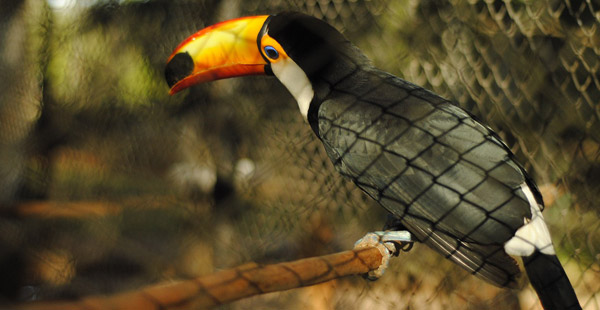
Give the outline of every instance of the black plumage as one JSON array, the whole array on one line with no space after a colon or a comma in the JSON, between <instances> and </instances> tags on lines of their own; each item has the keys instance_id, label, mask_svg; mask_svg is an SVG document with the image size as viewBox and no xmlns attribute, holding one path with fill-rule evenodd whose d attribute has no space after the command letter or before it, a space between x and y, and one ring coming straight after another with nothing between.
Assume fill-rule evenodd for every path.
<instances>
[{"instance_id":1,"label":"black plumage","mask_svg":"<svg viewBox=\"0 0 600 310\"><path fill-rule=\"evenodd\" d=\"M386 209L420 241L482 279L499 286L513 287L520 272L516 261L504 251L504 244L514 236L516 231L532 218L531 207L522 186L530 190L541 209L543 205L541 194L524 169L516 162L513 154L494 132L471 115L451 102L425 89L373 67L364 55L331 26L314 18L294 13L286 13L270 18L269 35L276 39L307 75L315 93L306 118L324 146L337 171L351 180ZM576 309L580 307L574 292L556 256L545 255L536 251L534 255L549 258L533 260L525 258L526 263L537 264L534 268L526 265L530 278L546 309ZM563 292L560 298L549 298L545 291ZM546 266L548 260L553 262L551 267ZM554 272L550 278L546 272Z\"/></svg>"},{"instance_id":2,"label":"black plumage","mask_svg":"<svg viewBox=\"0 0 600 310\"><path fill-rule=\"evenodd\" d=\"M339 172L353 180L358 186L395 216L420 240L472 272L497 285L504 286L514 284L514 276L519 273L516 263L501 249L523 223L523 218L531 217L529 203L519 189L526 177L507 149L492 133L462 110L434 94L374 69L364 69L347 79L368 79L374 88L362 94L352 93L334 86L318 110L318 133L330 158ZM371 96L381 96L398 99L385 104Z\"/></svg>"},{"instance_id":3,"label":"black plumage","mask_svg":"<svg viewBox=\"0 0 600 310\"><path fill-rule=\"evenodd\" d=\"M419 240L473 274L495 285L513 287L520 272L517 263L508 253L522 256L531 282L546 309L580 309L576 295L553 249L548 231L542 217L543 201L539 190L509 149L493 131L457 105L423 88L374 67L363 53L334 28L321 20L299 13L283 13L271 16L261 16L233 21L236 26L245 23L258 33L256 40L259 56L250 59L265 70L248 69L247 59L242 59L235 70L228 70L231 60L222 53L202 53L194 41L203 42L210 37L210 27L197 33L177 49L167 67L166 74L172 93L199 81L258 73L275 75L297 100L301 111L324 146L337 171L348 178L391 213L394 225L407 229ZM214 63L199 58L198 54L217 59L223 63ZM226 31L228 40L232 31L225 22L218 31ZM247 49L252 37L238 44ZM231 59L237 59L240 54L232 53ZM260 30L252 22L259 20ZM190 73L190 59L195 65Z\"/></svg>"}]
</instances>

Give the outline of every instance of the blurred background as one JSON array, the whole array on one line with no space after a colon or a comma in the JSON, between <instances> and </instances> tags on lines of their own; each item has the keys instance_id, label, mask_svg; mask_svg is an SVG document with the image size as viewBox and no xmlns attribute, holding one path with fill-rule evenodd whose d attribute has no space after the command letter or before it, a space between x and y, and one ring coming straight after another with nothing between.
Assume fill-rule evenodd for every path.
<instances>
[{"instance_id":1,"label":"blurred background","mask_svg":"<svg viewBox=\"0 0 600 310\"><path fill-rule=\"evenodd\" d=\"M600 309L600 3L595 0L401 0L310 0L260 0L256 1L164 0L0 0L0 275L0 306L23 301L67 299L126 291L173 279L186 279L249 262L272 263L348 250L364 233L382 228L386 216L383 210L335 172L318 141L299 113L295 101L274 78L258 77L220 81L198 86L170 98L163 74L166 59L179 42L202 27L238 16L276 13L285 10L301 11L329 21L365 52L378 67L441 94L478 116L500 134L541 187L547 206L545 214L558 254L585 309ZM539 309L537 298L524 277L521 290L501 290L473 277L424 246L417 246L393 260L389 271L378 281L368 282L359 277L342 279L313 287L255 297L220 307L224 309Z\"/></svg>"}]
</instances>

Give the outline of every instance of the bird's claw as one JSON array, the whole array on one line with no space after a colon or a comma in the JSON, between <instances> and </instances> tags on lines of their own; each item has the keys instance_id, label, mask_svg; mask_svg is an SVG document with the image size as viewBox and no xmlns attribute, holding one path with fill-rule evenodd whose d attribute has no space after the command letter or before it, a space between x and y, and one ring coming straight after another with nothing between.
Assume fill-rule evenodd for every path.
<instances>
[{"instance_id":1,"label":"bird's claw","mask_svg":"<svg viewBox=\"0 0 600 310\"><path fill-rule=\"evenodd\" d=\"M374 247L378 248L382 256L382 261L380 266L376 269L368 272L364 277L373 281L379 279L384 273L388 266L391 256L398 256L400 250L407 251L412 247L412 243L411 234L407 231L378 231L368 233L362 238L357 241L354 246L354 249L358 249L370 247Z\"/></svg>"}]
</instances>

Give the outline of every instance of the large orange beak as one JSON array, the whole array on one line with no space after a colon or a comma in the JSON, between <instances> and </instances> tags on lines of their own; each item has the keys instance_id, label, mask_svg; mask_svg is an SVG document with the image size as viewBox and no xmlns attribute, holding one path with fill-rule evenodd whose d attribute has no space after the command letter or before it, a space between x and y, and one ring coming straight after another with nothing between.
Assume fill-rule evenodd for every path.
<instances>
[{"instance_id":1,"label":"large orange beak","mask_svg":"<svg viewBox=\"0 0 600 310\"><path fill-rule=\"evenodd\" d=\"M174 94L190 86L204 82L233 77L249 75L261 75L265 74L266 61L261 54L258 44L258 36L268 16L262 16L244 17L219 23L201 30L188 38L179 45L168 59L165 71L165 76L170 89L170 94Z\"/></svg>"}]
</instances>

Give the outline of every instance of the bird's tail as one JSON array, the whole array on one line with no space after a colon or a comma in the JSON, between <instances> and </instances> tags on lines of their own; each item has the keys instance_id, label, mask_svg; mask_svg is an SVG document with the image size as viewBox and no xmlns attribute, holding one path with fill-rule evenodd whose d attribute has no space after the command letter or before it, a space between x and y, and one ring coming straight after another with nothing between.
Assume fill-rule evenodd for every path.
<instances>
[{"instance_id":1,"label":"bird's tail","mask_svg":"<svg viewBox=\"0 0 600 310\"><path fill-rule=\"evenodd\" d=\"M530 282L534 288L545 310L571 310L582 309L572 286L567 276L558 259L555 255L546 255L536 251L531 256L523 257L523 260Z\"/></svg>"}]
</instances>

